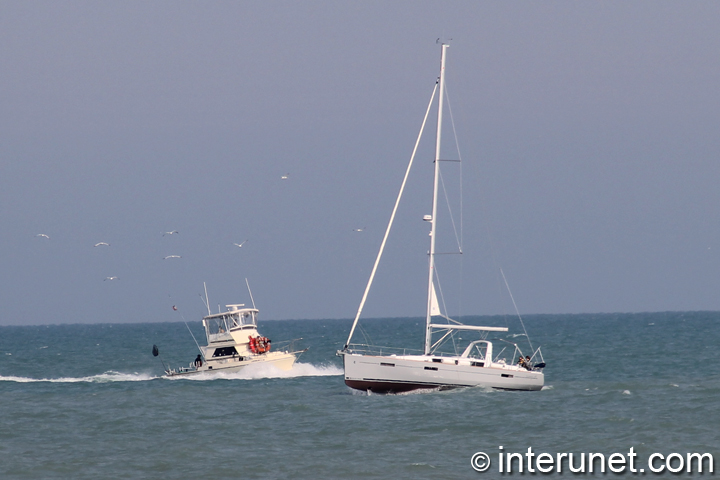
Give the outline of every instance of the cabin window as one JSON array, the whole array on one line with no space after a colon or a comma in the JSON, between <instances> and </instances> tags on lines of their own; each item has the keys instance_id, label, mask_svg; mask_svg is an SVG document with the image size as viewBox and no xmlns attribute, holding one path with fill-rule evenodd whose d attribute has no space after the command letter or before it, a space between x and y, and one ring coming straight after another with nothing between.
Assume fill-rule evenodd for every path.
<instances>
[{"instance_id":1,"label":"cabin window","mask_svg":"<svg viewBox=\"0 0 720 480\"><path fill-rule=\"evenodd\" d=\"M510 374L501 374L501 377L508 378L513 378L514 376Z\"/></svg>"},{"instance_id":2,"label":"cabin window","mask_svg":"<svg viewBox=\"0 0 720 480\"><path fill-rule=\"evenodd\" d=\"M434 358L431 360L435 363L442 363L442 359L438 358Z\"/></svg>"},{"instance_id":3,"label":"cabin window","mask_svg":"<svg viewBox=\"0 0 720 480\"><path fill-rule=\"evenodd\" d=\"M235 355L239 354L238 353L234 346L230 346L232 347L227 347L219 348L215 349L215 350L212 356L213 358L220 357Z\"/></svg>"},{"instance_id":4,"label":"cabin window","mask_svg":"<svg viewBox=\"0 0 720 480\"><path fill-rule=\"evenodd\" d=\"M423 368L426 370L438 371L438 367L429 367L427 366Z\"/></svg>"},{"instance_id":5,"label":"cabin window","mask_svg":"<svg viewBox=\"0 0 720 480\"><path fill-rule=\"evenodd\" d=\"M245 312L241 314L240 322L241 320L241 325L245 326L246 325L256 325L255 312Z\"/></svg>"},{"instance_id":6,"label":"cabin window","mask_svg":"<svg viewBox=\"0 0 720 480\"><path fill-rule=\"evenodd\" d=\"M388 366L393 367L396 365L393 363L384 363L384 362L379 365L384 366Z\"/></svg>"},{"instance_id":7,"label":"cabin window","mask_svg":"<svg viewBox=\"0 0 720 480\"><path fill-rule=\"evenodd\" d=\"M484 362L471 362L471 366L480 367L484 367Z\"/></svg>"}]
</instances>

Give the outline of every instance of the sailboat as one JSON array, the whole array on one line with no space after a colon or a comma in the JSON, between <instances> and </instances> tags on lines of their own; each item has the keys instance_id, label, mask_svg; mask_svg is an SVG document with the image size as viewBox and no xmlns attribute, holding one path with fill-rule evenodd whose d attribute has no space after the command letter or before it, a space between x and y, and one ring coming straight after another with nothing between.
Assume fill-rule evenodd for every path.
<instances>
[{"instance_id":1,"label":"sailboat","mask_svg":"<svg viewBox=\"0 0 720 480\"><path fill-rule=\"evenodd\" d=\"M514 346L510 360L499 357L507 348L495 355L492 342L486 339L490 332L508 332L508 327L465 325L441 313L435 287L437 280L435 259L439 174L445 76L446 53L449 45L442 43L440 73L434 90L398 196L371 274L347 340L343 348L336 353L343 358L345 384L354 389L377 393L400 393L420 389L445 389L463 387L482 387L498 389L535 391L543 388L545 363L539 348L532 352L532 357L523 355L517 344L509 343ZM407 349L396 349L351 343L386 243L435 95L438 91L432 210L432 215L425 215L423 219L430 223L430 240L424 350L409 354ZM477 333L480 338L469 342L462 351L446 353L440 351L439 347L457 332ZM514 364L514 359L519 353L521 360ZM433 342L434 335L439 335L439 339ZM445 319L446 323L441 323L438 317Z\"/></svg>"}]
</instances>

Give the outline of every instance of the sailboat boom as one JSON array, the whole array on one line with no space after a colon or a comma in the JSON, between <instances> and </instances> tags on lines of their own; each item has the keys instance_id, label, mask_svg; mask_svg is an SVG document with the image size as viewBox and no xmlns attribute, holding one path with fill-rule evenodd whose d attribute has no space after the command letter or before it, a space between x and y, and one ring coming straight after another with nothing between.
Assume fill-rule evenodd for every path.
<instances>
[{"instance_id":1,"label":"sailboat boom","mask_svg":"<svg viewBox=\"0 0 720 480\"><path fill-rule=\"evenodd\" d=\"M509 328L505 327L492 327L480 326L464 325L442 324L430 324L429 327L438 329L457 330L463 330L482 331L486 331L507 332Z\"/></svg>"}]
</instances>

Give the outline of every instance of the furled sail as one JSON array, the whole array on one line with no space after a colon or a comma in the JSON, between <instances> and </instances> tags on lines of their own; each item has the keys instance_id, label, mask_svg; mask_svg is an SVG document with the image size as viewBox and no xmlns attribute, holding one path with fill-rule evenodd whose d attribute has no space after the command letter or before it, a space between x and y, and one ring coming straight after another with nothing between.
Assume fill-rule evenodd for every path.
<instances>
[{"instance_id":1,"label":"furled sail","mask_svg":"<svg viewBox=\"0 0 720 480\"><path fill-rule=\"evenodd\" d=\"M440 310L439 304L434 285L434 282L431 286L431 308L430 315L433 316L442 316L442 314Z\"/></svg>"}]
</instances>

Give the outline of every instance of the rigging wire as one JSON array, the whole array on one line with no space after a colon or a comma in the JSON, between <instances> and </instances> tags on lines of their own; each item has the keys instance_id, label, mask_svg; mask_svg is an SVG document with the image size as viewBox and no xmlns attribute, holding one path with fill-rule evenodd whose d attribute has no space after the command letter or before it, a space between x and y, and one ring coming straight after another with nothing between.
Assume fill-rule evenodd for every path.
<instances>
[{"instance_id":1,"label":"rigging wire","mask_svg":"<svg viewBox=\"0 0 720 480\"><path fill-rule=\"evenodd\" d=\"M344 350L346 350L351 340L365 303L370 289L388 237L409 175L427 119L430 112L434 97L438 89L439 79L435 85L421 127L419 134L417 139L399 192L379 251L368 282L358 309L347 341L346 341Z\"/></svg>"},{"instance_id":2,"label":"rigging wire","mask_svg":"<svg viewBox=\"0 0 720 480\"><path fill-rule=\"evenodd\" d=\"M530 346L531 351L534 352L532 344L528 335L523 321L515 301L503 271L501 267L500 271L501 273L509 294L516 311L518 317L523 328L524 333L527 339Z\"/></svg>"},{"instance_id":3,"label":"rigging wire","mask_svg":"<svg viewBox=\"0 0 720 480\"><path fill-rule=\"evenodd\" d=\"M454 217L448 196L447 190L444 183L444 179L442 175L442 170L438 168L438 171L442 188L445 198L446 204L453 229L458 247L459 252L458 253L462 254L462 239L458 235ZM462 211L462 204L461 206L461 213Z\"/></svg>"},{"instance_id":4,"label":"rigging wire","mask_svg":"<svg viewBox=\"0 0 720 480\"><path fill-rule=\"evenodd\" d=\"M447 101L448 109L450 116L451 124L455 141L455 145L460 165L460 180L459 184L460 204L460 231L459 246L460 252L462 255L464 243L464 215L463 166L462 156L460 151L457 133L454 121L454 117L448 91L447 82L444 83L445 97ZM460 258L460 289L458 318L462 319L463 315L463 298L464 260L463 255Z\"/></svg>"},{"instance_id":5,"label":"rigging wire","mask_svg":"<svg viewBox=\"0 0 720 480\"><path fill-rule=\"evenodd\" d=\"M462 253L463 229L463 190L462 175L463 165L462 156L460 152L459 144L451 104L447 87L447 83L445 83L445 95L447 102L455 143L456 148L460 165L460 204L460 250Z\"/></svg>"}]
</instances>

